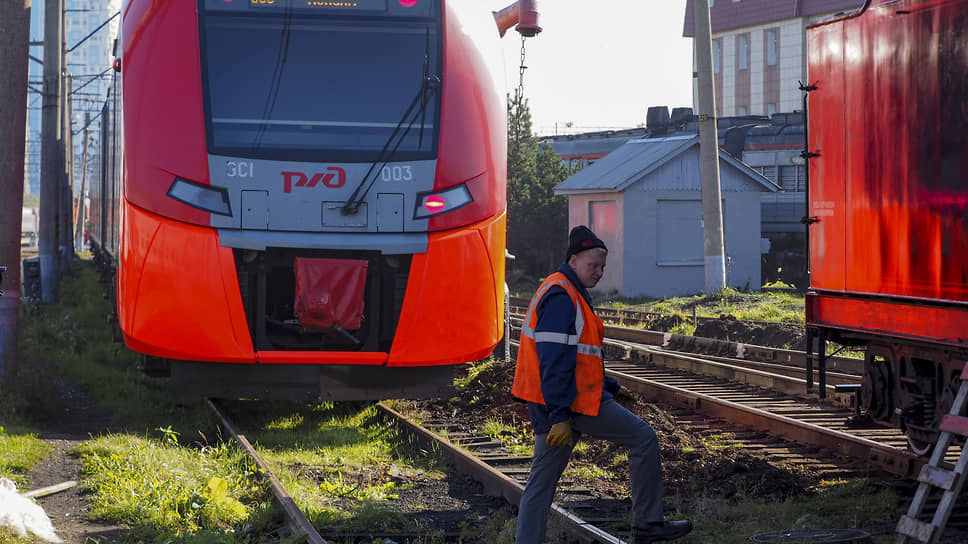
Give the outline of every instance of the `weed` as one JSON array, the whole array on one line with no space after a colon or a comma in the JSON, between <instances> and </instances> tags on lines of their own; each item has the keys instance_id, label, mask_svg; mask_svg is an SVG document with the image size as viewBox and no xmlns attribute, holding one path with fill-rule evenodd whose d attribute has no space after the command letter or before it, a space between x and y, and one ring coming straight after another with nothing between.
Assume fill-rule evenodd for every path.
<instances>
[{"instance_id":1,"label":"weed","mask_svg":"<svg viewBox=\"0 0 968 544\"><path fill-rule=\"evenodd\" d=\"M586 465L584 466L575 466L567 468L563 473L563 477L568 478L573 478L581 480L585 480L597 478L609 478L614 475L612 473L599 467L591 465Z\"/></svg>"},{"instance_id":2,"label":"weed","mask_svg":"<svg viewBox=\"0 0 968 544\"><path fill-rule=\"evenodd\" d=\"M532 455L533 451L533 435L529 432L523 429L517 429L498 418L493 417L486 420L483 426L478 432L493 439L500 440L511 455Z\"/></svg>"}]
</instances>

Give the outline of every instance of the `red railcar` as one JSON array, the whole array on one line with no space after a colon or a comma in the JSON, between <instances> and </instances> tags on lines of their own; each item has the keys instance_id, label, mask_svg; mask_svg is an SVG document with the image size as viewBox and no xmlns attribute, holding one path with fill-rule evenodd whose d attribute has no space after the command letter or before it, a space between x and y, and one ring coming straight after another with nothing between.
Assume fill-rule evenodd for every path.
<instances>
[{"instance_id":1,"label":"red railcar","mask_svg":"<svg viewBox=\"0 0 968 544\"><path fill-rule=\"evenodd\" d=\"M123 8L121 56L124 157L117 276L118 317L126 345L144 354L151 369L169 370L176 388L203 395L352 399L426 395L449 383L454 365L487 356L503 335L506 189L506 107L494 68L500 63L499 36L490 12L466 3L444 0L356 0L349 2L290 0L130 0Z\"/></svg>"},{"instance_id":2,"label":"red railcar","mask_svg":"<svg viewBox=\"0 0 968 544\"><path fill-rule=\"evenodd\" d=\"M808 27L809 77L814 89L809 94L809 150L813 155L809 162L809 251L811 286L806 299L807 332L820 339L821 353L827 340L866 348L866 374L861 392L862 407L874 417L903 427L914 451L926 453L935 440L940 417L949 411L968 353L968 38L968 0L902 0L887 2L869 2L857 13Z\"/></svg>"}]
</instances>

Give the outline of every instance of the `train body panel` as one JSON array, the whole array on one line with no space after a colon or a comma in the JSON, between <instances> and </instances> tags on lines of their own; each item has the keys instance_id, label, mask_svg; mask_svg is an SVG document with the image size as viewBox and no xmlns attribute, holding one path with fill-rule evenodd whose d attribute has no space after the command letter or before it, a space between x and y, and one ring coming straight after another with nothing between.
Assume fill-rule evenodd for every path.
<instances>
[{"instance_id":1,"label":"train body panel","mask_svg":"<svg viewBox=\"0 0 968 544\"><path fill-rule=\"evenodd\" d=\"M256 362L247 328L236 276L233 249L220 246L216 230L168 220L125 202L123 230L124 248L118 270L118 298L131 303L118 305L119 321L127 344L136 351L157 357L205 361L242 362Z\"/></svg>"},{"instance_id":2,"label":"train body panel","mask_svg":"<svg viewBox=\"0 0 968 544\"><path fill-rule=\"evenodd\" d=\"M904 2L872 8L859 17L810 31L810 74L820 89L810 94L810 147L822 154L811 162L810 215L818 220L810 230L817 243L811 245L811 287L818 289L968 303L968 163L968 138L963 131L968 122L968 110L964 98L968 91L968 47L961 35L968 20L968 2Z\"/></svg>"},{"instance_id":3,"label":"train body panel","mask_svg":"<svg viewBox=\"0 0 968 544\"><path fill-rule=\"evenodd\" d=\"M968 136L963 129L968 123L968 43L963 36L968 24L968 0L924 1L904 0L865 7L861 12L808 27L810 82L816 85L809 98L809 151L820 154L810 159L809 218L811 288L805 297L808 334L825 339L866 349L867 371L861 393L862 405L873 417L905 428L913 449L923 454L934 441L941 416L952 405L952 388L968 355Z\"/></svg>"},{"instance_id":4,"label":"train body panel","mask_svg":"<svg viewBox=\"0 0 968 544\"><path fill-rule=\"evenodd\" d=\"M385 0L307 5L288 0L260 2L210 0L167 2L132 0L125 6L122 26L124 157L117 278L119 323L126 343L153 361L169 361L179 389L207 395L206 382L217 394L273 396L273 382L300 397L315 394L332 399L375 398L387 392L425 394L450 379L449 367L487 356L503 335L506 178L506 106L493 74L500 60L499 35L489 12L466 2ZM361 314L312 321L335 308L328 297L339 295ZM362 279L358 290L347 291L327 269L345 268ZM316 284L299 279L297 268L319 279Z\"/></svg>"}]
</instances>

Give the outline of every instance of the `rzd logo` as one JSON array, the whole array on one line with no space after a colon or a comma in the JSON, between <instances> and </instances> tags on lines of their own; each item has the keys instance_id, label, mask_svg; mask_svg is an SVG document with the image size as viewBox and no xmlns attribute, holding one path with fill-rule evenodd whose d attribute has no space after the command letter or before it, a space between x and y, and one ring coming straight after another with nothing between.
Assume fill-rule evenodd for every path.
<instances>
[{"instance_id":1,"label":"rzd logo","mask_svg":"<svg viewBox=\"0 0 968 544\"><path fill-rule=\"evenodd\" d=\"M346 175L345 170L339 167L327 167L326 172L318 172L309 177L305 173L299 172L291 172L285 171L281 172L284 179L284 193L291 193L293 186L298 187L315 187L321 182L325 187L332 188L340 188L344 186L346 182Z\"/></svg>"}]
</instances>

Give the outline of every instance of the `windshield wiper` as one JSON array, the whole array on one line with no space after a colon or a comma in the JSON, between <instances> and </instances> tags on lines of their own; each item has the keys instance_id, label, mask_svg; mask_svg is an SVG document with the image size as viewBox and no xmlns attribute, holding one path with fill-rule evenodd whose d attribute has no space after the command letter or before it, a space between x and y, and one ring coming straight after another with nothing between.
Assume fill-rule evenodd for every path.
<instances>
[{"instance_id":1,"label":"windshield wiper","mask_svg":"<svg viewBox=\"0 0 968 544\"><path fill-rule=\"evenodd\" d=\"M418 149L422 148L423 135L425 124L427 105L436 92L440 84L439 77L429 73L430 55L430 39L428 28L426 40L425 60L421 85L416 95L396 126L377 157L368 170L346 203L341 210L342 215L356 215L368 192L376 179L375 175L371 181L370 177L374 170L378 172L384 168L395 154L419 116L421 121ZM402 128L402 133L394 145L394 140ZM392 143L394 148L387 152ZM414 111L419 103L420 108ZM376 170L378 164L382 165Z\"/></svg>"},{"instance_id":2,"label":"windshield wiper","mask_svg":"<svg viewBox=\"0 0 968 544\"><path fill-rule=\"evenodd\" d=\"M287 63L291 34L291 26L293 14L291 5L288 5L284 18L282 31L280 37L280 43L269 92L266 97L266 101L262 118L263 122L260 127L253 144L255 150L259 150L275 106L281 86L281 80Z\"/></svg>"}]
</instances>

